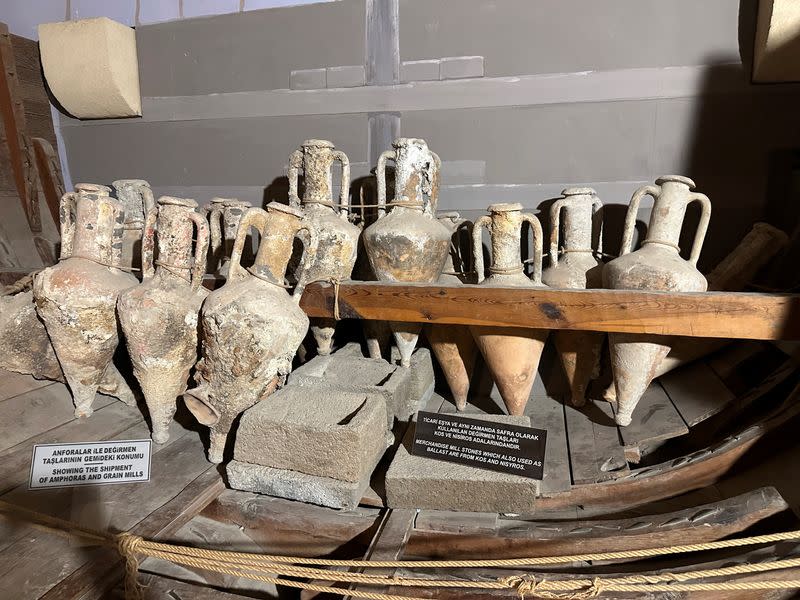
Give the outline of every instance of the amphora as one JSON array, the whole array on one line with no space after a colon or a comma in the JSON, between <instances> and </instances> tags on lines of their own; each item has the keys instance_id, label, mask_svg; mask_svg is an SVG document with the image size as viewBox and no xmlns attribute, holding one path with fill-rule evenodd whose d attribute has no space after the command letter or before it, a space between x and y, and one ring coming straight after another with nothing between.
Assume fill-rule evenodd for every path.
<instances>
[{"instance_id":1,"label":"amphora","mask_svg":"<svg viewBox=\"0 0 800 600\"><path fill-rule=\"evenodd\" d=\"M216 270L211 273L223 278L227 278L229 270L229 263L234 243L242 216L251 207L251 203L232 198L213 198L210 203L208 210L208 216L210 231L210 246ZM245 258L250 254L246 244L241 251Z\"/></svg>"},{"instance_id":2,"label":"amphora","mask_svg":"<svg viewBox=\"0 0 800 600\"><path fill-rule=\"evenodd\" d=\"M117 199L122 203L125 216L121 262L122 266L135 269L141 268L141 243L144 225L145 217L154 207L154 200L153 193L148 182L140 179L124 179L114 181L112 184L115 190Z\"/></svg>"}]
</instances>

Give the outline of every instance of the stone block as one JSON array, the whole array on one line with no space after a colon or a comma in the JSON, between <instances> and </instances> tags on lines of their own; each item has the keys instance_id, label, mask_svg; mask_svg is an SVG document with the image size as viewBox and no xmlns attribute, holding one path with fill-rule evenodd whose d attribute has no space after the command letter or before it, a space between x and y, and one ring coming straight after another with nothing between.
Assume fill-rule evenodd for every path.
<instances>
[{"instance_id":1,"label":"stone block","mask_svg":"<svg viewBox=\"0 0 800 600\"><path fill-rule=\"evenodd\" d=\"M365 85L365 70L364 65L354 65L352 66L344 66L328 67L326 70L326 84L328 88L338 88L357 87Z\"/></svg>"},{"instance_id":2,"label":"stone block","mask_svg":"<svg viewBox=\"0 0 800 600\"><path fill-rule=\"evenodd\" d=\"M440 78L440 60L436 59L427 60L405 61L401 63L400 72L401 81L405 82L420 81L438 81Z\"/></svg>"},{"instance_id":3,"label":"stone block","mask_svg":"<svg viewBox=\"0 0 800 600\"><path fill-rule=\"evenodd\" d=\"M429 348L417 348L412 355L410 365L408 369L410 381L409 393L405 398L405 402L401 402L402 398L397 398L394 404L394 413L398 420L407 421L428 402L434 390L434 371L432 358ZM396 346L392 346L391 357L393 363L399 363L400 359L399 351Z\"/></svg>"},{"instance_id":4,"label":"stone block","mask_svg":"<svg viewBox=\"0 0 800 600\"><path fill-rule=\"evenodd\" d=\"M273 496L340 509L353 509L358 505L369 485L369 477L357 483L338 480L331 478L314 476L289 470L279 469L232 460L227 464L227 473L230 486L235 489Z\"/></svg>"},{"instance_id":5,"label":"stone block","mask_svg":"<svg viewBox=\"0 0 800 600\"><path fill-rule=\"evenodd\" d=\"M440 76L442 80L451 79L478 78L484 76L484 56L459 56L442 58L440 65Z\"/></svg>"},{"instance_id":6,"label":"stone block","mask_svg":"<svg viewBox=\"0 0 800 600\"><path fill-rule=\"evenodd\" d=\"M326 88L327 77L325 67L318 69L313 69L293 70L290 74L290 89L297 90L303 90L322 89Z\"/></svg>"},{"instance_id":7,"label":"stone block","mask_svg":"<svg viewBox=\"0 0 800 600\"><path fill-rule=\"evenodd\" d=\"M413 442L414 430L412 425L398 449L386 475L387 506L396 508L529 514L534 512L535 500L539 492L540 482L534 479L411 455L410 450ZM472 415L468 417L507 424L530 426L530 418L504 415Z\"/></svg>"},{"instance_id":8,"label":"stone block","mask_svg":"<svg viewBox=\"0 0 800 600\"><path fill-rule=\"evenodd\" d=\"M349 482L358 482L368 477L387 447L386 406L382 395L288 385L268 398L249 409L243 414L237 433L234 455L236 460L279 469L286 469L314 476L331 478Z\"/></svg>"},{"instance_id":9,"label":"stone block","mask_svg":"<svg viewBox=\"0 0 800 600\"><path fill-rule=\"evenodd\" d=\"M52 93L69 113L78 118L103 118L136 116L141 115L141 106L135 33L132 28L104 17L84 20L39 25L40 49L43 72Z\"/></svg>"},{"instance_id":10,"label":"stone block","mask_svg":"<svg viewBox=\"0 0 800 600\"><path fill-rule=\"evenodd\" d=\"M424 374L427 367L423 353L416 361L412 355L412 365L405 369L381 359L373 359L364 357L358 344L349 344L329 356L319 356L292 372L288 384L311 387L318 389L324 388L369 394L378 393L385 398L387 410L387 423L390 428L394 426L395 418L399 421L407 421L425 393L420 391L428 376ZM433 386L433 373L431 364L429 376L431 391ZM423 371L415 380L413 374L421 366ZM429 353L426 361L431 362Z\"/></svg>"}]
</instances>

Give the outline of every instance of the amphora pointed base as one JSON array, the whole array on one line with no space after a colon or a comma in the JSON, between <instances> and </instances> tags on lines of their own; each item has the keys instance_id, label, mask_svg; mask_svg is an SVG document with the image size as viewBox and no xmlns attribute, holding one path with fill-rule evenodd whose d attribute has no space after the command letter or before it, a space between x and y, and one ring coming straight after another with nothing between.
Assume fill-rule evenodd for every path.
<instances>
[{"instance_id":1,"label":"amphora pointed base","mask_svg":"<svg viewBox=\"0 0 800 600\"><path fill-rule=\"evenodd\" d=\"M489 369L509 414L522 416L536 377L541 356L549 331L544 330L503 327L470 326L471 331Z\"/></svg>"},{"instance_id":2,"label":"amphora pointed base","mask_svg":"<svg viewBox=\"0 0 800 600\"><path fill-rule=\"evenodd\" d=\"M419 335L422 330L422 325L416 323L398 322L392 321L389 324L401 357L401 367L410 367L411 357L418 341Z\"/></svg>"},{"instance_id":3,"label":"amphora pointed base","mask_svg":"<svg viewBox=\"0 0 800 600\"><path fill-rule=\"evenodd\" d=\"M571 404L576 407L580 407L585 404L588 385L599 369L599 362L604 334L588 331L577 331L559 330L554 333L554 342L566 377L570 387Z\"/></svg>"},{"instance_id":4,"label":"amphora pointed base","mask_svg":"<svg viewBox=\"0 0 800 600\"><path fill-rule=\"evenodd\" d=\"M426 329L427 338L442 370L458 410L463 410L466 406L470 384L478 353L478 349L469 327L461 325L433 325Z\"/></svg>"},{"instance_id":5,"label":"amphora pointed base","mask_svg":"<svg viewBox=\"0 0 800 600\"><path fill-rule=\"evenodd\" d=\"M621 426L628 426L631 422L632 414L645 391L655 376L660 365L670 351L670 347L657 342L660 337L635 334L609 333L609 345L616 392L616 423Z\"/></svg>"},{"instance_id":6,"label":"amphora pointed base","mask_svg":"<svg viewBox=\"0 0 800 600\"><path fill-rule=\"evenodd\" d=\"M318 355L326 356L331 354L333 347L333 337L335 332L336 322L334 319L322 318L315 318L311 320L310 329L315 340L317 348Z\"/></svg>"}]
</instances>

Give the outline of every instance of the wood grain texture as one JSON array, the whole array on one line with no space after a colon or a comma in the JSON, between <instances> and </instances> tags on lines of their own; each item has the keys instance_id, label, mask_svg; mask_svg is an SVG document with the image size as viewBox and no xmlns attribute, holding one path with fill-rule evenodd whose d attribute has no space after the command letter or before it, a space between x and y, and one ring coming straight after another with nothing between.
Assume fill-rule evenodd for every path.
<instances>
[{"instance_id":1,"label":"wood grain texture","mask_svg":"<svg viewBox=\"0 0 800 600\"><path fill-rule=\"evenodd\" d=\"M703 293L672 293L617 290L572 290L501 288L467 285L455 287L419 284L394 284L370 282L347 282L339 284L338 297L340 316L346 318L388 320L411 322L519 327L549 329L566 329L672 335L750 339L800 339L800 295L735 293L725 292ZM300 305L311 317L333 317L336 292L330 284L315 283L307 287Z\"/></svg>"},{"instance_id":2,"label":"wood grain texture","mask_svg":"<svg viewBox=\"0 0 800 600\"><path fill-rule=\"evenodd\" d=\"M593 403L589 402L579 409L566 404L565 413L571 472L573 484L589 484L616 478L629 472L628 466L610 405L604 402Z\"/></svg>"},{"instance_id":3,"label":"wood grain texture","mask_svg":"<svg viewBox=\"0 0 800 600\"><path fill-rule=\"evenodd\" d=\"M697 543L721 539L747 529L761 521L789 509L788 505L774 488L760 488L734 497L685 509L658 514L637 516L623 519L595 519L566 521L503 519L477 519L475 523L465 514L428 511L418 516L403 558L441 558L462 559L495 556L499 558L550 556L640 549L677 544Z\"/></svg>"},{"instance_id":4,"label":"wood grain texture","mask_svg":"<svg viewBox=\"0 0 800 600\"><path fill-rule=\"evenodd\" d=\"M638 462L647 449L658 442L687 434L689 430L681 416L660 384L656 380L646 390L633 413L631 422L628 426L619 428L625 449L626 455L629 461Z\"/></svg>"},{"instance_id":5,"label":"wood grain texture","mask_svg":"<svg viewBox=\"0 0 800 600\"><path fill-rule=\"evenodd\" d=\"M690 428L723 410L735 397L706 362L695 362L659 377L659 381L683 419Z\"/></svg>"}]
</instances>

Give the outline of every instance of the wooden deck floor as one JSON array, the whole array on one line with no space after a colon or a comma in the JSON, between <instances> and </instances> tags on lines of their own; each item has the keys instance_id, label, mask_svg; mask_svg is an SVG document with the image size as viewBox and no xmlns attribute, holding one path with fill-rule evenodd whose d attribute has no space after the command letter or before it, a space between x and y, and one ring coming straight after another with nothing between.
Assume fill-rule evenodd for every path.
<instances>
[{"instance_id":1,"label":"wooden deck floor","mask_svg":"<svg viewBox=\"0 0 800 600\"><path fill-rule=\"evenodd\" d=\"M394 510L364 505L352 511L339 511L226 489L218 468L205 460L205 431L189 422L173 424L169 443L154 448L150 483L35 490L26 487L33 444L40 443L148 438L149 431L141 411L104 396L98 396L93 417L75 421L71 398L66 386L0 371L0 496L2 500L99 529L131 530L149 538L220 549L344 558L434 556L442 552L441 539L445 535L465 556L484 548L486 535L497 548L526 553L542 542L561 549L601 543L611 523L595 528L591 512L577 509L514 519L493 514L465 514ZM656 383L648 393L640 418L629 429L617 429L609 406L599 402L579 411L553 401L543 384L536 389L528 408L535 426L547 428L549 442L543 493L558 493L566 489L623 476L653 453L665 439L682 436L714 414L737 404L744 391L765 377L749 362L763 347L739 348L692 366L688 376L679 372ZM0 519L0 598L32 600L120 598L121 563L113 551L81 546L68 539L7 519ZM642 510L668 515L661 519L649 518L650 530L633 510L612 523L619 538L645 545L657 535L662 540L684 540L705 531L712 539L752 528L789 511L780 493L765 487L771 481L740 475L737 485L729 481ZM299 597L298 593L224 576L216 576L149 559L141 564L142 582L148 583L146 597L164 600ZM500 412L489 396L468 409L473 412ZM448 411L455 409L439 396L428 408ZM699 518L710 520L705 529L691 526ZM573 526L552 526L564 518L574 520Z\"/></svg>"}]
</instances>

